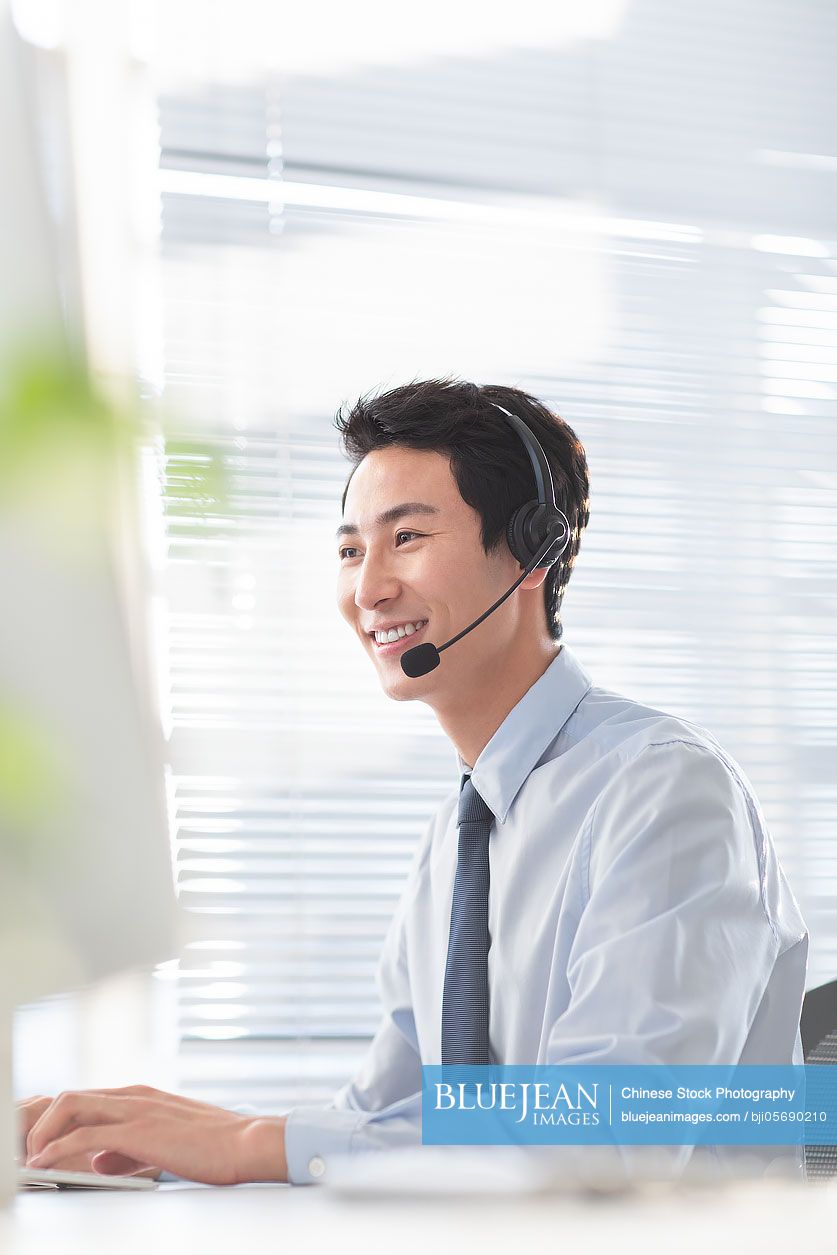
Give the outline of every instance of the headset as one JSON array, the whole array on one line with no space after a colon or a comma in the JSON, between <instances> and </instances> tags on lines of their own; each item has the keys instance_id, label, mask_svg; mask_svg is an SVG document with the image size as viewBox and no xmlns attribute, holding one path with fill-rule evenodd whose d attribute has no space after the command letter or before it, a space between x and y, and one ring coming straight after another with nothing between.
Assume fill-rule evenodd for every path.
<instances>
[{"instance_id":1,"label":"headset","mask_svg":"<svg viewBox=\"0 0 837 1255\"><path fill-rule=\"evenodd\" d=\"M551 470L542 446L524 421L495 402L489 402L503 414L524 444L533 468L537 497L516 509L507 526L506 537L510 552L524 569L516 582L486 611L475 621L440 647L426 641L406 651L400 659L402 669L409 678L419 678L439 666L441 653L469 633L499 607L516 589L533 569L550 568L563 554L569 542L570 530L568 519L556 504Z\"/></svg>"}]
</instances>

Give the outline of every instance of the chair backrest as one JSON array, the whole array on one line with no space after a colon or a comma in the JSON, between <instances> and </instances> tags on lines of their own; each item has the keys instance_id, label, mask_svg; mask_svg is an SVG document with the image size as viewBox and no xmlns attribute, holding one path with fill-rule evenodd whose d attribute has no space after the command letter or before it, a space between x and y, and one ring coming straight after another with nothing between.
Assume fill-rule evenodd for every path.
<instances>
[{"instance_id":1,"label":"chair backrest","mask_svg":"<svg viewBox=\"0 0 837 1255\"><path fill-rule=\"evenodd\" d=\"M800 1028L805 1064L837 1064L837 979L806 993L803 1002ZM837 1145L806 1144L804 1148L806 1176L813 1180L837 1177ZM837 1105L837 1069L835 1069L835 1080L829 1094L833 1091L834 1104Z\"/></svg>"}]
</instances>

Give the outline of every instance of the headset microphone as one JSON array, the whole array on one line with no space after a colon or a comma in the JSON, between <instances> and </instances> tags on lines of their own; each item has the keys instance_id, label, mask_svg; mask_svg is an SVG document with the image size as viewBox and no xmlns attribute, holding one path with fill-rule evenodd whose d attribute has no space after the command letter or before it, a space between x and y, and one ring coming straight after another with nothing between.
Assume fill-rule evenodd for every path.
<instances>
[{"instance_id":1,"label":"headset microphone","mask_svg":"<svg viewBox=\"0 0 837 1255\"><path fill-rule=\"evenodd\" d=\"M498 600L475 621L441 646L426 642L407 650L400 659L402 669L409 678L418 678L435 669L440 664L440 654L468 634L498 608L517 588L531 571L538 567L550 567L560 558L569 543L570 530L567 518L556 505L551 470L542 447L526 424L515 415L492 402L507 418L524 443L532 463L537 489L537 499L528 502L516 510L507 527L507 539L511 553L524 568L517 580Z\"/></svg>"}]
</instances>

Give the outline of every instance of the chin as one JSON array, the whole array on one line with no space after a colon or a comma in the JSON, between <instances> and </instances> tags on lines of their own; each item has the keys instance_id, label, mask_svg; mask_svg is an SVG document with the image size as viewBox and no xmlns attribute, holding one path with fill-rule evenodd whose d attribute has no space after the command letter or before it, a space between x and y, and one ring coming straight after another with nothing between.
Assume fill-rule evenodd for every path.
<instances>
[{"instance_id":1,"label":"chin","mask_svg":"<svg viewBox=\"0 0 837 1255\"><path fill-rule=\"evenodd\" d=\"M378 669L378 677L382 690L387 697L396 701L411 701L423 696L427 687L427 677L411 678L405 675L398 664L397 672L382 669Z\"/></svg>"},{"instance_id":2,"label":"chin","mask_svg":"<svg viewBox=\"0 0 837 1255\"><path fill-rule=\"evenodd\" d=\"M419 680L411 679L402 673L401 677L396 677L388 681L383 677L381 677L382 688L386 696L395 701L407 701L414 700L421 695L421 685Z\"/></svg>"}]
</instances>

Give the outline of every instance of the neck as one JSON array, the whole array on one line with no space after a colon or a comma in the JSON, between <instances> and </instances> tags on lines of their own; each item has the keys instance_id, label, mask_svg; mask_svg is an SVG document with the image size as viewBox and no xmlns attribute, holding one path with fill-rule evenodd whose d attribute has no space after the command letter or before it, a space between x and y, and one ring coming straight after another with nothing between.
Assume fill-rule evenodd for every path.
<instances>
[{"instance_id":1,"label":"neck","mask_svg":"<svg viewBox=\"0 0 837 1255\"><path fill-rule=\"evenodd\" d=\"M498 668L492 683L487 687L482 681L469 686L469 692L451 694L446 702L432 705L441 727L467 765L472 769L479 756L511 711L556 658L562 647L550 638L539 643L538 649L519 653L513 661L503 661L502 668Z\"/></svg>"}]
</instances>

